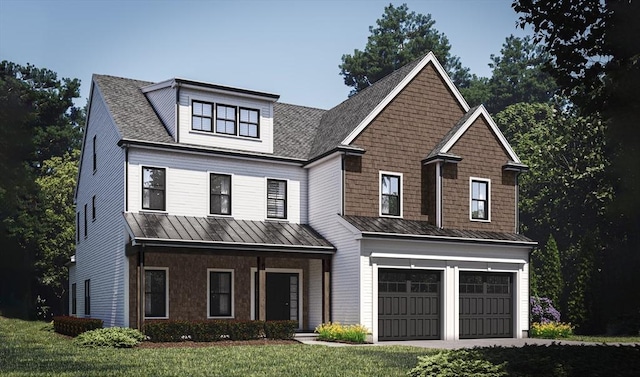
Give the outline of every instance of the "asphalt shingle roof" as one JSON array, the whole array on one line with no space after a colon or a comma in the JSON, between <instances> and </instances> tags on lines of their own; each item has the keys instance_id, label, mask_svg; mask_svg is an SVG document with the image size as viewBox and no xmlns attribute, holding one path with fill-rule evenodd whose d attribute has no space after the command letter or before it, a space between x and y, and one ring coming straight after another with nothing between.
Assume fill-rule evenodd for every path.
<instances>
[{"instance_id":1,"label":"asphalt shingle roof","mask_svg":"<svg viewBox=\"0 0 640 377\"><path fill-rule=\"evenodd\" d=\"M529 244L535 242L525 236L520 234L502 232L482 231L439 228L425 221L410 220L398 218L379 218L359 216L350 216L346 215L342 217L361 232L366 233L370 236L423 236L437 238L454 238L481 241L492 241L514 243L522 243Z\"/></svg>"},{"instance_id":2,"label":"asphalt shingle roof","mask_svg":"<svg viewBox=\"0 0 640 377\"><path fill-rule=\"evenodd\" d=\"M276 102L274 105L274 154L279 156L306 159L315 139L322 115L327 111L325 110L295 105Z\"/></svg>"},{"instance_id":3,"label":"asphalt shingle roof","mask_svg":"<svg viewBox=\"0 0 640 377\"><path fill-rule=\"evenodd\" d=\"M453 126L443 138L434 148L426 158L429 159L443 154L442 149L451 139L458 131L480 106L479 105L472 108L457 122L455 126Z\"/></svg>"}]
</instances>

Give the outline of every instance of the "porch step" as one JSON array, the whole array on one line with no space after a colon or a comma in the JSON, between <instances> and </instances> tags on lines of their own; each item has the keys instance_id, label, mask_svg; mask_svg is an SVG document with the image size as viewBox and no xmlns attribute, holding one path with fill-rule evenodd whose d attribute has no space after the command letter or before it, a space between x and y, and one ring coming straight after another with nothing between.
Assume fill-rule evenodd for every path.
<instances>
[{"instance_id":1,"label":"porch step","mask_svg":"<svg viewBox=\"0 0 640 377\"><path fill-rule=\"evenodd\" d=\"M310 340L317 340L315 339L319 336L318 335L317 333L309 332L301 332L295 334L294 338L299 341Z\"/></svg>"}]
</instances>

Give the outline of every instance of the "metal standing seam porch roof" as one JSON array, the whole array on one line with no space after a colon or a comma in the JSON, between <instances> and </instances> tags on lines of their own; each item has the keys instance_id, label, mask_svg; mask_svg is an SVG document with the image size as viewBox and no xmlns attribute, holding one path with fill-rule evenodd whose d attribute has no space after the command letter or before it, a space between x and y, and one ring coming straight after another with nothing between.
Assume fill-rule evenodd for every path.
<instances>
[{"instance_id":1,"label":"metal standing seam porch roof","mask_svg":"<svg viewBox=\"0 0 640 377\"><path fill-rule=\"evenodd\" d=\"M361 232L363 237L384 238L396 238L430 239L438 241L474 242L533 246L538 243L523 235L514 233L485 231L466 230L439 228L425 221L409 220L398 218L376 218L372 217L343 215L343 218L349 223Z\"/></svg>"},{"instance_id":2,"label":"metal standing seam porch roof","mask_svg":"<svg viewBox=\"0 0 640 377\"><path fill-rule=\"evenodd\" d=\"M154 246L170 246L175 247L225 249L248 251L273 251L302 253L331 254L335 253L336 248L308 225L283 222L238 220L232 218L180 216L150 213L124 213L124 217L133 244L144 244Z\"/></svg>"}]
</instances>

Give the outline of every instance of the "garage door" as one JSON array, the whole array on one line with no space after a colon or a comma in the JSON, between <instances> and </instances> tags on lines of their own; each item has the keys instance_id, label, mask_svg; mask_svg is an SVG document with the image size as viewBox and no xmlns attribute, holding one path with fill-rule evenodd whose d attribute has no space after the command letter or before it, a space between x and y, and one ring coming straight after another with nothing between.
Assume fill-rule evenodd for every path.
<instances>
[{"instance_id":1,"label":"garage door","mask_svg":"<svg viewBox=\"0 0 640 377\"><path fill-rule=\"evenodd\" d=\"M481 273L475 272L460 272L459 297L459 318L460 338L478 338L513 337L513 299L512 274Z\"/></svg>"},{"instance_id":2,"label":"garage door","mask_svg":"<svg viewBox=\"0 0 640 377\"><path fill-rule=\"evenodd\" d=\"M387 340L430 339L440 339L440 293L441 289L440 272L421 270L402 270L380 269L378 277L378 340Z\"/></svg>"}]
</instances>

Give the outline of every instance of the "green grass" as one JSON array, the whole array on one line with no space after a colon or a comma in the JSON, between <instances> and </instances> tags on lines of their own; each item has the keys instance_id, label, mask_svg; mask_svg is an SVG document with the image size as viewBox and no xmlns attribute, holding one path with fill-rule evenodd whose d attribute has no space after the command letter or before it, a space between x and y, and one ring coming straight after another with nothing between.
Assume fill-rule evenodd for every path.
<instances>
[{"instance_id":1,"label":"green grass","mask_svg":"<svg viewBox=\"0 0 640 377\"><path fill-rule=\"evenodd\" d=\"M640 336L599 336L577 335L572 335L567 338L564 338L564 340L580 341L586 342L605 343L640 343Z\"/></svg>"},{"instance_id":2,"label":"green grass","mask_svg":"<svg viewBox=\"0 0 640 377\"><path fill-rule=\"evenodd\" d=\"M75 345L70 339L62 337L46 329L47 325L41 322L28 322L0 317L0 375L5 376L209 376L406 376L407 371L416 365L417 357L434 351L409 347L335 347L300 345L246 346L221 347L140 349L84 348Z\"/></svg>"},{"instance_id":3,"label":"green grass","mask_svg":"<svg viewBox=\"0 0 640 377\"><path fill-rule=\"evenodd\" d=\"M42 322L30 322L0 317L0 376L241 376L405 376L417 363L417 356L432 354L441 351L421 348L392 346L358 346L336 347L300 345L239 346L215 346L199 348L120 349L110 348L82 348L69 339L53 333L50 326ZM636 376L640 366L640 346L529 346L519 348L491 347L473 349L479 360L486 360L496 364L507 363L505 368L509 375L526 377L539 376ZM631 338L606 338L608 342L619 342L623 339L635 341ZM582 340L597 341L591 338Z\"/></svg>"}]
</instances>

